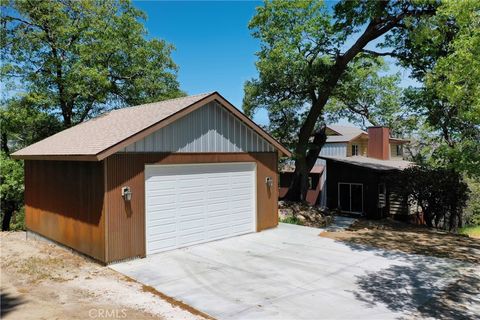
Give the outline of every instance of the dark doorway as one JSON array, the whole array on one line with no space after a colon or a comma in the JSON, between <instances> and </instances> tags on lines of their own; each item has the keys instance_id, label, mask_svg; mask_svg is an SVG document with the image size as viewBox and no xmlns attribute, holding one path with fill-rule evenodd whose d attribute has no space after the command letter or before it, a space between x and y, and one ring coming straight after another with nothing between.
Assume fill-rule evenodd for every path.
<instances>
[{"instance_id":1,"label":"dark doorway","mask_svg":"<svg viewBox=\"0 0 480 320\"><path fill-rule=\"evenodd\" d=\"M363 213L363 185L356 183L338 183L338 207L341 211L353 213Z\"/></svg>"}]
</instances>

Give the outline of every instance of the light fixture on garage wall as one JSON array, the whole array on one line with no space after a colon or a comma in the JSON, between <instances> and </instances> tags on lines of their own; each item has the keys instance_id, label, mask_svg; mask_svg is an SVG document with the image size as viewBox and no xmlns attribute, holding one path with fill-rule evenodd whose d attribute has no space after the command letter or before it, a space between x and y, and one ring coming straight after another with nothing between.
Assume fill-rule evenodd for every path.
<instances>
[{"instance_id":1,"label":"light fixture on garage wall","mask_svg":"<svg viewBox=\"0 0 480 320\"><path fill-rule=\"evenodd\" d=\"M267 187L271 188L273 185L273 178L271 177L267 177L265 178L265 182L267 186Z\"/></svg>"},{"instance_id":2,"label":"light fixture on garage wall","mask_svg":"<svg viewBox=\"0 0 480 320\"><path fill-rule=\"evenodd\" d=\"M130 187L126 186L124 186L123 188L122 186L121 192L122 196L125 201L130 201L132 196L132 193Z\"/></svg>"}]
</instances>

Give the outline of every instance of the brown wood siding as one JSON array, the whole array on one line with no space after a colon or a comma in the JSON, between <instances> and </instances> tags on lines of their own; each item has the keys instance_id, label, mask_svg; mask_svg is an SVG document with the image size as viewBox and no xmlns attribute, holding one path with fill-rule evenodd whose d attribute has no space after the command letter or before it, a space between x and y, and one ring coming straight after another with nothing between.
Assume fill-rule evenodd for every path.
<instances>
[{"instance_id":1,"label":"brown wood siding","mask_svg":"<svg viewBox=\"0 0 480 320\"><path fill-rule=\"evenodd\" d=\"M352 145L358 145L359 150L358 151L358 155L361 156L367 156L368 152L368 139L361 137L363 138L358 138L349 142L347 145L347 157L353 156L352 155Z\"/></svg>"},{"instance_id":2,"label":"brown wood siding","mask_svg":"<svg viewBox=\"0 0 480 320\"><path fill-rule=\"evenodd\" d=\"M103 168L103 162L45 161L25 160L25 196L26 228L50 239L56 241L101 261L105 261L105 242L103 200L104 191Z\"/></svg>"},{"instance_id":3,"label":"brown wood siding","mask_svg":"<svg viewBox=\"0 0 480 320\"><path fill-rule=\"evenodd\" d=\"M106 201L108 214L107 223L107 262L120 260L132 257L145 256L145 192L144 169L146 164L178 164L201 163L244 162L256 162L257 166L257 231L277 226L278 222L277 205L278 194L277 169L277 153L178 153L174 154L168 153L118 153L106 158L107 178L107 190ZM127 206L121 195L122 186L129 186L132 191L132 199ZM272 189L266 188L265 177L272 177L274 181Z\"/></svg>"}]
</instances>

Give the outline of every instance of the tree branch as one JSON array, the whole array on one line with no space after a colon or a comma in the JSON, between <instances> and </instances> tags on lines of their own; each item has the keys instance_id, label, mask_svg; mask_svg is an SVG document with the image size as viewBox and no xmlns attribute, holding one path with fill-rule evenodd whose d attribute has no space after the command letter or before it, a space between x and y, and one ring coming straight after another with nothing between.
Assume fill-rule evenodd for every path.
<instances>
[{"instance_id":1,"label":"tree branch","mask_svg":"<svg viewBox=\"0 0 480 320\"><path fill-rule=\"evenodd\" d=\"M393 52L377 52L372 50L364 49L361 52L369 54L377 57L384 56L388 56L392 57L399 58L400 56Z\"/></svg>"}]
</instances>

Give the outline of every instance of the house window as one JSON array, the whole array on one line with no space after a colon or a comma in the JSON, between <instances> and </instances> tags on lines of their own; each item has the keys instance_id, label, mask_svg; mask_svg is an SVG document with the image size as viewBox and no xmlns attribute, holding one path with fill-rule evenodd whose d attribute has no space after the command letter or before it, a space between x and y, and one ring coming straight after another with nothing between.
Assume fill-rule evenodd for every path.
<instances>
[{"instance_id":1,"label":"house window","mask_svg":"<svg viewBox=\"0 0 480 320\"><path fill-rule=\"evenodd\" d=\"M358 156L359 154L359 146L355 144L353 144L352 147L352 156Z\"/></svg>"},{"instance_id":2,"label":"house window","mask_svg":"<svg viewBox=\"0 0 480 320\"><path fill-rule=\"evenodd\" d=\"M402 156L403 154L402 145L396 145L396 156Z\"/></svg>"}]
</instances>

